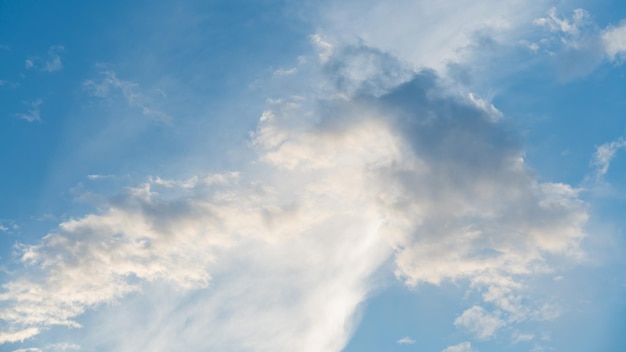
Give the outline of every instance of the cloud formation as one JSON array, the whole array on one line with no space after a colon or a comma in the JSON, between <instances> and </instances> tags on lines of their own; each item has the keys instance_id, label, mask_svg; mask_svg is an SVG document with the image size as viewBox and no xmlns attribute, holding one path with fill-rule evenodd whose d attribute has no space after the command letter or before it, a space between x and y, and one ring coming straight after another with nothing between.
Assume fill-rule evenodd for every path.
<instances>
[{"instance_id":1,"label":"cloud formation","mask_svg":"<svg viewBox=\"0 0 626 352\"><path fill-rule=\"evenodd\" d=\"M232 173L193 175L180 181L151 176L145 183L131 187L90 214L65 221L39 243L19 246L19 259L26 269L4 285L0 297L1 343L21 341L58 326L81 327L79 319L86 310L143 296L155 303L152 315L133 314L134 306L125 306L125 316L102 318L104 331L124 329L124 339L113 333L107 339L80 342L115 351L195 349L277 351L339 351L344 348L355 326L355 312L373 289L372 275L389 259L395 263L395 276L409 286L465 281L493 311L475 305L454 321L482 338L489 338L502 326L530 319L546 319L551 316L545 307L526 304L524 278L551 272L551 258L578 259L587 214L577 190L565 184L540 182L523 160L523 149L503 118L493 119L494 111L474 98L449 92L434 71L414 71L389 54L367 46L329 46L319 44L319 62L311 60L288 76L307 84L312 78L303 74L318 73L325 89L268 105L251 137L250 145L259 154L256 162ZM145 107L136 85L106 71L101 81L87 81L84 87L96 96L105 97L118 90L131 106ZM470 342L448 347L447 352L472 351Z\"/></svg>"}]
</instances>

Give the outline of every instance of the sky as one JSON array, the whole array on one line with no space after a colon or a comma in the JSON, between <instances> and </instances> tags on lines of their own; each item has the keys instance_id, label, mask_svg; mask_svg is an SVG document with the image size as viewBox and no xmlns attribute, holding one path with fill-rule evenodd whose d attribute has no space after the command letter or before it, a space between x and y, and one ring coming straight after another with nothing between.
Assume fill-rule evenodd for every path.
<instances>
[{"instance_id":1,"label":"sky","mask_svg":"<svg viewBox=\"0 0 626 352\"><path fill-rule=\"evenodd\" d=\"M347 0L75 1L0 0L0 352L110 351L496 352L620 352L626 345L626 93L626 3L614 0L444 0Z\"/></svg>"}]
</instances>

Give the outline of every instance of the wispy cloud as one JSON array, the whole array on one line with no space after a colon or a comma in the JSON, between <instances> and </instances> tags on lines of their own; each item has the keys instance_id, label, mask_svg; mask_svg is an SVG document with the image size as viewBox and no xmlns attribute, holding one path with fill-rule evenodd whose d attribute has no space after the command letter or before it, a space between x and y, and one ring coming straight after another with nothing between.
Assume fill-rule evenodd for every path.
<instances>
[{"instance_id":1,"label":"wispy cloud","mask_svg":"<svg viewBox=\"0 0 626 352\"><path fill-rule=\"evenodd\" d=\"M616 26L610 25L605 28L600 28L594 23L590 14L584 9L575 9L569 17L559 17L556 8L551 8L546 16L534 20L533 24L547 29L550 33L534 40L522 40L521 43L535 52L542 51L558 58L561 71L562 78L568 79L587 75L602 63L607 61L621 64L626 50L626 25L622 24Z\"/></svg>"},{"instance_id":2,"label":"wispy cloud","mask_svg":"<svg viewBox=\"0 0 626 352\"><path fill-rule=\"evenodd\" d=\"M40 111L40 107L43 101L40 99L31 102L25 103L28 107L26 113L17 113L13 115L29 122L40 122L41 120Z\"/></svg>"},{"instance_id":3,"label":"wispy cloud","mask_svg":"<svg viewBox=\"0 0 626 352\"><path fill-rule=\"evenodd\" d=\"M47 57L43 59L37 56L30 57L25 60L24 65L26 69L40 69L50 73L62 70L63 69L63 65L60 54L65 50L64 46L58 45L49 47Z\"/></svg>"},{"instance_id":4,"label":"wispy cloud","mask_svg":"<svg viewBox=\"0 0 626 352\"><path fill-rule=\"evenodd\" d=\"M44 65L44 70L48 72L52 72L59 71L64 67L61 60L60 53L65 50L63 46L51 46L48 52L48 57Z\"/></svg>"},{"instance_id":5,"label":"wispy cloud","mask_svg":"<svg viewBox=\"0 0 626 352\"><path fill-rule=\"evenodd\" d=\"M500 319L497 315L489 313L479 306L474 306L467 310L460 316L455 319L454 323L456 326L460 326L475 334L478 339L487 339L492 337L499 328L505 325L504 321Z\"/></svg>"},{"instance_id":6,"label":"wispy cloud","mask_svg":"<svg viewBox=\"0 0 626 352\"><path fill-rule=\"evenodd\" d=\"M406 336L398 340L397 341L398 344L415 344L416 341L410 337L408 336Z\"/></svg>"},{"instance_id":7,"label":"wispy cloud","mask_svg":"<svg viewBox=\"0 0 626 352\"><path fill-rule=\"evenodd\" d=\"M597 147L595 152L591 161L591 166L596 167L596 176L595 174L596 181L600 180L608 171L611 163L617 152L622 149L626 149L626 141L622 136L614 141L603 144Z\"/></svg>"},{"instance_id":8,"label":"wispy cloud","mask_svg":"<svg viewBox=\"0 0 626 352\"><path fill-rule=\"evenodd\" d=\"M548 16L536 19L533 22L534 24L548 28L550 31L563 33L575 38L581 35L581 29L591 23L589 13L583 9L575 9L571 17L569 18L562 18L558 17L556 8L554 7L548 11Z\"/></svg>"},{"instance_id":9,"label":"wispy cloud","mask_svg":"<svg viewBox=\"0 0 626 352\"><path fill-rule=\"evenodd\" d=\"M152 102L152 99L141 90L139 84L135 82L119 79L114 71L105 71L101 73L101 78L97 80L88 80L83 83L84 89L93 96L101 98L113 98L115 93L120 93L125 100L128 106L139 109L143 115L160 121L167 122L171 120L171 116L157 109ZM163 92L159 92L160 97Z\"/></svg>"},{"instance_id":10,"label":"wispy cloud","mask_svg":"<svg viewBox=\"0 0 626 352\"><path fill-rule=\"evenodd\" d=\"M473 348L472 347L471 342L464 342L459 344L451 346L450 346L443 350L442 352L477 352L477 350Z\"/></svg>"},{"instance_id":11,"label":"wispy cloud","mask_svg":"<svg viewBox=\"0 0 626 352\"><path fill-rule=\"evenodd\" d=\"M512 344L515 344L523 342L527 342L531 341L535 339L535 335L530 333L526 333L516 332L512 335Z\"/></svg>"}]
</instances>

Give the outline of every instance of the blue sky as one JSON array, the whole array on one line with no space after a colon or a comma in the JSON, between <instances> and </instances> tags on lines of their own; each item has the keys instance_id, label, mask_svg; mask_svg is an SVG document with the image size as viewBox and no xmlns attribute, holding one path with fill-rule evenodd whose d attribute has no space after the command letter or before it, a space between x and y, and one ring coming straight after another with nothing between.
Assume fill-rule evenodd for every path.
<instances>
[{"instance_id":1,"label":"blue sky","mask_svg":"<svg viewBox=\"0 0 626 352\"><path fill-rule=\"evenodd\" d=\"M430 351L434 352L547 351L623 351L626 327L626 181L626 109L626 5L616 1L439 1L405 0L383 1L133 1L84 2L0 1L0 350L17 352L70 351Z\"/></svg>"}]
</instances>

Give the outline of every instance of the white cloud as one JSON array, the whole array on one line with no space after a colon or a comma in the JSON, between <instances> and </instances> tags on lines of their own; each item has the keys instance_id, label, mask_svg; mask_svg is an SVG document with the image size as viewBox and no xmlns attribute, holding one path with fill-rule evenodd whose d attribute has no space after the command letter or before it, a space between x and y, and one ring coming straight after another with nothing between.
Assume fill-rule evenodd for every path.
<instances>
[{"instance_id":1,"label":"white cloud","mask_svg":"<svg viewBox=\"0 0 626 352\"><path fill-rule=\"evenodd\" d=\"M329 42L322 38L322 36L318 34L315 34L310 37L311 41L317 49L320 62L325 63L333 53L333 45L329 43Z\"/></svg>"},{"instance_id":2,"label":"white cloud","mask_svg":"<svg viewBox=\"0 0 626 352\"><path fill-rule=\"evenodd\" d=\"M101 98L114 98L114 94L120 93L125 100L128 106L139 109L144 116L150 117L163 122L167 122L171 121L171 117L166 113L159 110L151 97L142 91L138 83L124 80L118 78L116 73L112 71L103 71L101 80L88 80L83 83L83 88L93 96ZM164 92L157 90L156 94L162 97Z\"/></svg>"},{"instance_id":3,"label":"white cloud","mask_svg":"<svg viewBox=\"0 0 626 352\"><path fill-rule=\"evenodd\" d=\"M565 81L584 76L588 74L605 61L606 56L604 46L600 38L599 30L591 19L591 15L585 9L577 9L573 10L570 17L559 17L556 8L550 8L547 17L539 18L534 21L535 25L545 28L549 32L543 34L540 39L536 38L534 43L530 44L535 52L539 50L552 56L556 61L558 75L560 80Z\"/></svg>"},{"instance_id":4,"label":"white cloud","mask_svg":"<svg viewBox=\"0 0 626 352\"><path fill-rule=\"evenodd\" d=\"M465 311L462 315L456 318L454 322L455 326L460 326L475 334L478 339L487 339L492 337L499 328L503 326L506 323L498 317L497 314L489 313L479 306L473 306Z\"/></svg>"},{"instance_id":5,"label":"white cloud","mask_svg":"<svg viewBox=\"0 0 626 352\"><path fill-rule=\"evenodd\" d=\"M42 99L39 99L25 104L29 107L26 113L20 113L14 114L15 116L28 122L39 122L41 121L40 112L40 107L42 103Z\"/></svg>"},{"instance_id":6,"label":"white cloud","mask_svg":"<svg viewBox=\"0 0 626 352\"><path fill-rule=\"evenodd\" d=\"M538 40L533 41L523 40L520 43L535 52L540 50L557 57L561 78L569 79L586 75L598 66L607 60L621 64L626 50L626 26L624 22L617 26L611 25L601 29L593 22L589 13L583 9L575 9L569 18L565 17L558 17L556 8L551 8L547 16L534 20L534 24L548 29L550 34Z\"/></svg>"},{"instance_id":7,"label":"white cloud","mask_svg":"<svg viewBox=\"0 0 626 352\"><path fill-rule=\"evenodd\" d=\"M286 76L294 74L297 72L297 68L293 67L294 68L286 69L278 69L273 72L273 75L278 76Z\"/></svg>"},{"instance_id":8,"label":"white cloud","mask_svg":"<svg viewBox=\"0 0 626 352\"><path fill-rule=\"evenodd\" d=\"M611 61L619 60L623 60L626 52L626 21L619 26L615 27L614 26L610 26L603 31L601 37L603 41L605 47L606 53Z\"/></svg>"},{"instance_id":9,"label":"white cloud","mask_svg":"<svg viewBox=\"0 0 626 352\"><path fill-rule=\"evenodd\" d=\"M90 180L95 180L108 179L115 178L115 176L113 175L106 175L94 174L90 174L86 177Z\"/></svg>"},{"instance_id":10,"label":"white cloud","mask_svg":"<svg viewBox=\"0 0 626 352\"><path fill-rule=\"evenodd\" d=\"M547 27L550 31L563 33L573 37L579 37L582 28L590 23L590 15L585 9L575 9L572 14L571 18L558 18L556 8L552 7L548 12L548 16L534 20L533 23L537 25Z\"/></svg>"},{"instance_id":11,"label":"white cloud","mask_svg":"<svg viewBox=\"0 0 626 352\"><path fill-rule=\"evenodd\" d=\"M626 141L621 137L617 139L617 140L603 144L597 147L592 160L591 165L596 167L596 180L600 180L608 171L612 160L617 152L622 149L626 149Z\"/></svg>"},{"instance_id":12,"label":"white cloud","mask_svg":"<svg viewBox=\"0 0 626 352\"><path fill-rule=\"evenodd\" d=\"M415 344L416 341L410 337L409 336L405 336L397 341L398 344Z\"/></svg>"},{"instance_id":13,"label":"white cloud","mask_svg":"<svg viewBox=\"0 0 626 352\"><path fill-rule=\"evenodd\" d=\"M442 352L477 352L477 350L473 348L470 342L464 342L459 344L451 346L450 346L443 350Z\"/></svg>"},{"instance_id":14,"label":"white cloud","mask_svg":"<svg viewBox=\"0 0 626 352\"><path fill-rule=\"evenodd\" d=\"M27 327L29 328L17 329L10 329L0 332L0 345L2 344L16 342L23 342L23 341L39 334L42 331L36 327Z\"/></svg>"},{"instance_id":15,"label":"white cloud","mask_svg":"<svg viewBox=\"0 0 626 352\"><path fill-rule=\"evenodd\" d=\"M494 122L502 118L503 118L503 113L496 108L492 103L479 97L473 93L469 93L468 95L471 101L479 108L483 110L492 117L492 119Z\"/></svg>"}]
</instances>

